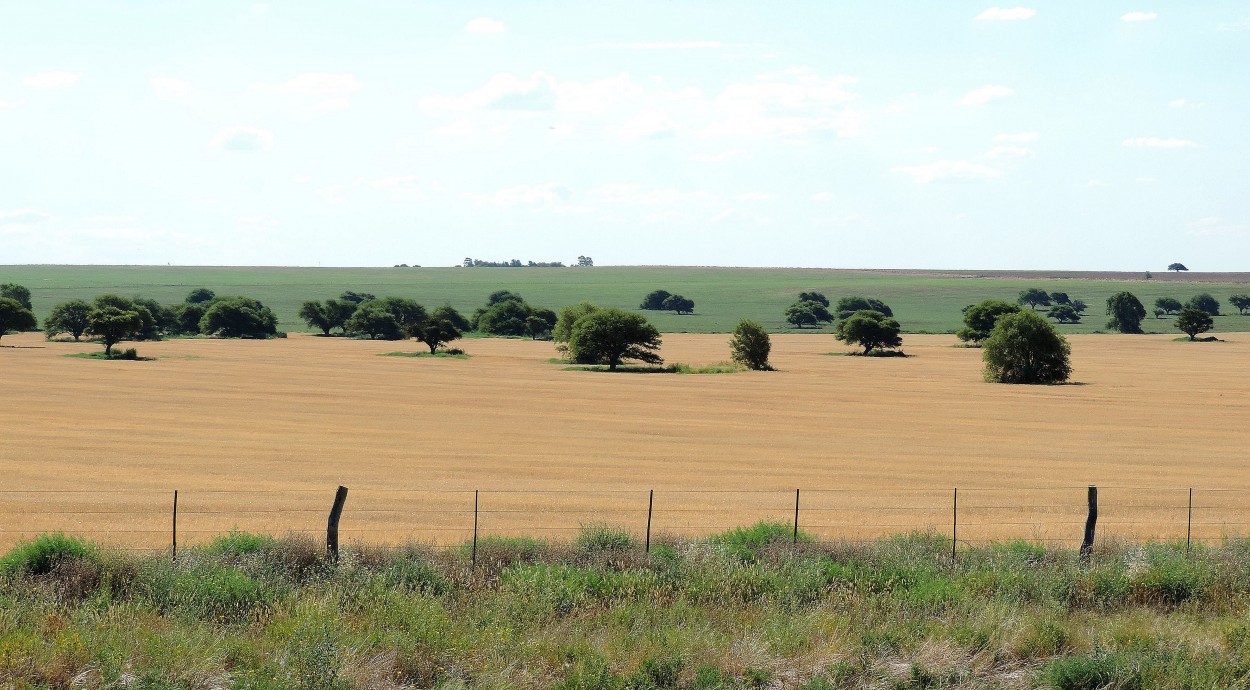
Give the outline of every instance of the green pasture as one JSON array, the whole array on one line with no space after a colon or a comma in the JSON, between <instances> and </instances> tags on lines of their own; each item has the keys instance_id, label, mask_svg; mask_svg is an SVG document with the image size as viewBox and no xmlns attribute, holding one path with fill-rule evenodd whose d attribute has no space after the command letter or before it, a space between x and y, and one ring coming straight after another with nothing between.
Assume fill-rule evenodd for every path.
<instances>
[{"instance_id":1,"label":"green pasture","mask_svg":"<svg viewBox=\"0 0 1250 690\"><path fill-rule=\"evenodd\" d=\"M1250 330L1250 317L1240 317L1227 301L1229 295L1250 292L1250 284L1185 282L1141 279L1130 281L905 275L829 269L666 267L521 268L361 268L105 266L0 266L0 283L15 282L31 288L36 313L42 320L54 305L73 298L89 299L104 293L149 297L164 303L181 301L193 287L207 287L222 295L240 294L257 298L277 312L282 330L308 331L296 315L302 301L331 299L346 290L414 298L430 308L448 303L466 314L484 303L489 293L503 288L519 292L533 305L556 309L585 299L604 306L635 309L648 292L660 288L695 300L696 313L682 316L666 312L647 312L648 317L662 332L729 333L741 318L753 319L775 332L790 331L782 313L801 291L819 291L833 300L855 293L878 298L890 305L907 333L952 332L960 327L962 307L989 298L1013 300L1022 289L1032 287L1064 292L1091 305L1082 324L1059 326L1063 332L1086 333L1105 330L1104 303L1108 296L1123 289L1135 293L1150 311L1156 297L1169 296L1184 301L1201 292L1211 292L1232 315L1217 317L1215 333ZM1147 332L1176 333L1172 318L1157 320L1149 316L1143 325Z\"/></svg>"}]
</instances>

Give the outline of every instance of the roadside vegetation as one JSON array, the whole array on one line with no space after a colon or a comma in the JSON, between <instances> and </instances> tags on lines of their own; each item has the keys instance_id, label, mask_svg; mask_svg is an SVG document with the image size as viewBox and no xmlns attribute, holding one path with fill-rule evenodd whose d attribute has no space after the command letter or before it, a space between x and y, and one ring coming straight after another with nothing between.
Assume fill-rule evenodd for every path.
<instances>
[{"instance_id":1,"label":"roadside vegetation","mask_svg":"<svg viewBox=\"0 0 1250 690\"><path fill-rule=\"evenodd\" d=\"M695 540L653 538L649 555L629 533L603 525L588 526L569 543L486 536L473 547L349 548L334 562L312 540L234 533L171 557L118 552L60 535L46 535L0 557L0 685L13 688L222 688L228 690L458 688L660 689L835 688L1186 688L1243 687L1250 663L1250 541L1186 550L1184 544L1105 544L1083 565L1075 552L1019 542L963 547L952 564L948 537L918 534L862 543L820 543L784 524L763 523Z\"/></svg>"}]
</instances>

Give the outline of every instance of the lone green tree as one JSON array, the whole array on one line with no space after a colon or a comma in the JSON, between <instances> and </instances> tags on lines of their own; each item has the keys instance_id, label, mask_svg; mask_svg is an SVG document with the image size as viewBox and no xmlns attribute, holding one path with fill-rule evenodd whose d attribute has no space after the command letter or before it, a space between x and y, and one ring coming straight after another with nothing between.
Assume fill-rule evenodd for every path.
<instances>
[{"instance_id":1,"label":"lone green tree","mask_svg":"<svg viewBox=\"0 0 1250 690\"><path fill-rule=\"evenodd\" d=\"M663 309L673 311L678 314L686 314L693 313L695 306L695 302L681 295L672 294L668 296L663 303Z\"/></svg>"},{"instance_id":2,"label":"lone green tree","mask_svg":"<svg viewBox=\"0 0 1250 690\"><path fill-rule=\"evenodd\" d=\"M23 331L35 329L37 325L37 319L31 310L23 306L18 300L7 297L0 297L0 337L11 331Z\"/></svg>"},{"instance_id":3,"label":"lone green tree","mask_svg":"<svg viewBox=\"0 0 1250 690\"><path fill-rule=\"evenodd\" d=\"M1021 309L1019 305L999 300L986 300L966 308L963 319L966 326L955 333L961 341L979 344L987 338L999 318L1007 314L1018 313Z\"/></svg>"},{"instance_id":4,"label":"lone green tree","mask_svg":"<svg viewBox=\"0 0 1250 690\"><path fill-rule=\"evenodd\" d=\"M1069 304L1055 304L1049 311L1048 316L1056 320L1061 323L1070 324L1075 324L1080 322L1080 314Z\"/></svg>"},{"instance_id":5,"label":"lone green tree","mask_svg":"<svg viewBox=\"0 0 1250 690\"><path fill-rule=\"evenodd\" d=\"M999 319L990 336L983 343L984 377L987 382L1019 384L1052 384L1066 382L1071 375L1070 346L1066 340L1044 317L1030 310L1006 315Z\"/></svg>"},{"instance_id":6,"label":"lone green tree","mask_svg":"<svg viewBox=\"0 0 1250 690\"><path fill-rule=\"evenodd\" d=\"M1186 306L1180 310L1175 323L1177 329L1188 335L1190 341L1196 340L1196 335L1212 330L1214 326L1214 321L1211 315L1205 311L1191 306Z\"/></svg>"},{"instance_id":7,"label":"lone green tree","mask_svg":"<svg viewBox=\"0 0 1250 690\"><path fill-rule=\"evenodd\" d=\"M771 370L768 360L771 349L770 337L766 330L759 324L750 320L742 320L735 329L730 343L731 355L732 360L752 370Z\"/></svg>"},{"instance_id":8,"label":"lone green tree","mask_svg":"<svg viewBox=\"0 0 1250 690\"><path fill-rule=\"evenodd\" d=\"M185 298L185 303L195 304L199 304L212 301L216 296L213 290L201 287L191 290Z\"/></svg>"},{"instance_id":9,"label":"lone green tree","mask_svg":"<svg viewBox=\"0 0 1250 690\"><path fill-rule=\"evenodd\" d=\"M1208 293L1202 293L1190 299L1186 304L1187 307L1191 307L1199 309L1212 316L1220 316L1220 304L1218 300Z\"/></svg>"},{"instance_id":10,"label":"lone green tree","mask_svg":"<svg viewBox=\"0 0 1250 690\"><path fill-rule=\"evenodd\" d=\"M870 310L860 310L838 323L835 334L838 340L865 348L862 354L867 355L874 349L890 349L900 347L902 343L900 323L878 311Z\"/></svg>"},{"instance_id":11,"label":"lone green tree","mask_svg":"<svg viewBox=\"0 0 1250 690\"><path fill-rule=\"evenodd\" d=\"M1250 295L1246 294L1231 295L1228 301L1236 308L1237 308L1240 315L1245 315L1248 309L1250 311Z\"/></svg>"},{"instance_id":12,"label":"lone green tree","mask_svg":"<svg viewBox=\"0 0 1250 690\"><path fill-rule=\"evenodd\" d=\"M1178 263L1172 263L1168 265L1167 270L1178 272L1183 271L1188 271L1189 269L1182 263L1176 262Z\"/></svg>"},{"instance_id":13,"label":"lone green tree","mask_svg":"<svg viewBox=\"0 0 1250 690\"><path fill-rule=\"evenodd\" d=\"M45 336L48 340L61 333L67 333L73 337L75 341L79 341L81 337L87 330L89 326L89 317L93 308L91 304L83 300L74 300L54 306L45 322Z\"/></svg>"},{"instance_id":14,"label":"lone green tree","mask_svg":"<svg viewBox=\"0 0 1250 690\"><path fill-rule=\"evenodd\" d=\"M663 360L657 352L661 345L661 337L656 328L640 315L613 308L601 308L581 318L573 326L567 349L576 361L582 363L606 363L613 372L624 360L636 360L652 364L662 364Z\"/></svg>"},{"instance_id":15,"label":"lone green tree","mask_svg":"<svg viewBox=\"0 0 1250 690\"><path fill-rule=\"evenodd\" d=\"M663 310L665 301L672 293L662 289L655 290L646 295L640 305L640 309L647 310Z\"/></svg>"},{"instance_id":16,"label":"lone green tree","mask_svg":"<svg viewBox=\"0 0 1250 690\"><path fill-rule=\"evenodd\" d=\"M1061 292L1058 291L1054 292L1050 292L1049 295L1050 299L1053 304L1070 304L1071 300L1069 296L1066 292Z\"/></svg>"},{"instance_id":17,"label":"lone green tree","mask_svg":"<svg viewBox=\"0 0 1250 690\"><path fill-rule=\"evenodd\" d=\"M14 283L7 283L0 285L0 298L6 298L15 300L25 309L33 311L31 299L31 293L29 289L22 285Z\"/></svg>"},{"instance_id":18,"label":"lone green tree","mask_svg":"<svg viewBox=\"0 0 1250 690\"><path fill-rule=\"evenodd\" d=\"M1020 305L1028 305L1035 310L1042 306L1050 306L1052 302L1051 295L1044 290L1037 288L1028 288L1020 292L1017 300Z\"/></svg>"},{"instance_id":19,"label":"lone green tree","mask_svg":"<svg viewBox=\"0 0 1250 690\"><path fill-rule=\"evenodd\" d=\"M89 317L89 333L99 337L105 346L105 357L111 356L113 346L119 342L138 338L144 326L143 318L137 311L127 310L111 305L106 305L94 308Z\"/></svg>"},{"instance_id":20,"label":"lone green tree","mask_svg":"<svg viewBox=\"0 0 1250 690\"><path fill-rule=\"evenodd\" d=\"M1155 307L1163 310L1165 314L1169 315L1180 311L1184 305L1177 299L1169 297L1160 297L1155 300Z\"/></svg>"},{"instance_id":21,"label":"lone green tree","mask_svg":"<svg viewBox=\"0 0 1250 690\"><path fill-rule=\"evenodd\" d=\"M1123 291L1114 294L1107 299L1107 314L1111 317L1107 323L1107 327L1126 334L1142 334L1141 322L1146 316L1145 308L1137 297L1129 292Z\"/></svg>"},{"instance_id":22,"label":"lone green tree","mask_svg":"<svg viewBox=\"0 0 1250 690\"><path fill-rule=\"evenodd\" d=\"M345 300L328 299L323 303L312 301L304 302L297 315L306 322L309 326L321 329L324 336L329 336L331 329L336 328L344 329L345 324L358 307L356 303Z\"/></svg>"},{"instance_id":23,"label":"lone green tree","mask_svg":"<svg viewBox=\"0 0 1250 690\"><path fill-rule=\"evenodd\" d=\"M408 331L409 335L426 344L430 349L431 354L435 353L439 347L462 337L462 331L448 319L432 317Z\"/></svg>"}]
</instances>

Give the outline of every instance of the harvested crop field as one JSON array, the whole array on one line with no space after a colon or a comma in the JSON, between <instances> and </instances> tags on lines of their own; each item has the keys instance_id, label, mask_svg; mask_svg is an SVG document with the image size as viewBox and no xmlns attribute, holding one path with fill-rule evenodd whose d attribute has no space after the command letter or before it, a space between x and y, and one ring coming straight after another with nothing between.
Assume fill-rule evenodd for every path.
<instances>
[{"instance_id":1,"label":"harvested crop field","mask_svg":"<svg viewBox=\"0 0 1250 690\"><path fill-rule=\"evenodd\" d=\"M959 487L959 538L965 542L1013 538L1080 542L1087 483L1100 485L1100 536L1185 539L1190 487L1194 487L1192 536L1209 540L1250 533L1250 473L1247 422L1250 418L1250 334L1223 335L1225 342L1178 343L1169 336L1071 336L1076 385L1045 387L989 385L980 381L980 351L955 347L953 336L907 336L905 359L829 356L849 349L824 335L774 335L773 372L700 375L603 373L565 370L550 343L500 339L464 340L469 360L387 357L383 353L422 350L420 343L373 342L297 335L277 341L176 340L137 344L146 363L65 358L100 346L43 341L37 333L5 337L0 353L7 392L0 413L0 510L3 546L40 531L63 531L114 544L155 548L169 543L172 492L179 489L179 542L201 542L226 530L321 532L336 485L351 488L342 524L346 540L462 542L472 536L474 492L478 488L480 534L570 538L580 525L599 521L645 531L649 490L654 489L653 534L698 534L768 519L791 523L800 487L800 529L826 539L853 539L914 530L951 531L953 487ZM726 335L666 335L663 353L667 361L707 365L727 358Z\"/></svg>"}]
</instances>

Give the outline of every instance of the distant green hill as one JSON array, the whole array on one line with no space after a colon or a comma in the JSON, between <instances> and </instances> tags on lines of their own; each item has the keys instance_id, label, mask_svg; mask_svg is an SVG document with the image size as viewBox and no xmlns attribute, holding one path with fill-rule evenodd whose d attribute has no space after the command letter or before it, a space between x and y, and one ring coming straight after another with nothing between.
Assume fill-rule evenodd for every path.
<instances>
[{"instance_id":1,"label":"distant green hill","mask_svg":"<svg viewBox=\"0 0 1250 690\"><path fill-rule=\"evenodd\" d=\"M782 313L801 291L820 291L832 300L854 293L878 298L889 304L907 332L952 332L961 326L961 308L990 297L1014 301L1021 289L1032 287L1064 292L1091 305L1082 324L1060 327L1065 332L1093 332L1105 328L1105 298L1121 289L1134 292L1149 309L1157 297L1170 296L1184 301L1201 292L1211 292L1232 315L1216 319L1216 331L1250 331L1250 317L1240 317L1227 302L1228 295L1250 292L1250 274L1158 274L1146 281L1141 274L1012 272L869 271L825 269L679 267L503 268L332 268L112 266L2 266L0 282L16 282L31 288L35 309L42 320L56 303L110 292L128 296L142 295L164 303L181 301L192 287L207 287L222 295L239 294L256 297L275 310L285 331L308 330L295 314L303 300L334 298L345 290L415 298L428 307L449 304L466 313L483 304L488 294L501 288L518 292L535 305L556 308L586 299L601 305L634 309L651 290L664 289L695 300L695 314L679 316L669 312L646 312L662 332L718 333L731 331L740 318L750 318L775 331L789 331ZM1171 319L1146 318L1147 332L1176 333Z\"/></svg>"}]
</instances>

